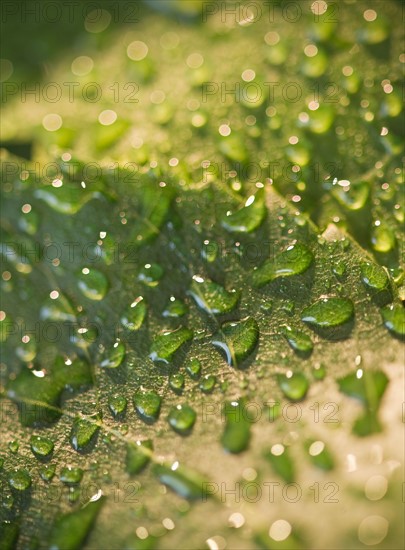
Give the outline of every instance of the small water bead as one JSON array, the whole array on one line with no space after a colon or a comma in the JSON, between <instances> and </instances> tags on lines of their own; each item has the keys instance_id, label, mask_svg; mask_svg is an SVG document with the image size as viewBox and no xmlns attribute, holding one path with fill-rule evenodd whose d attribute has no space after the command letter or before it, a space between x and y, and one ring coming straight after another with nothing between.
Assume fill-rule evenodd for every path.
<instances>
[{"instance_id":1,"label":"small water bead","mask_svg":"<svg viewBox=\"0 0 405 550\"><path fill-rule=\"evenodd\" d=\"M125 414L127 407L127 399L123 396L117 395L113 395L115 396L110 396L108 400L108 405L110 410L112 414L115 418L120 417L121 417Z\"/></svg>"},{"instance_id":2,"label":"small water bead","mask_svg":"<svg viewBox=\"0 0 405 550\"><path fill-rule=\"evenodd\" d=\"M164 274L163 268L158 264L153 263L151 264L147 264L139 271L138 276L138 280L150 287L156 287L159 283Z\"/></svg>"},{"instance_id":3,"label":"small water bead","mask_svg":"<svg viewBox=\"0 0 405 550\"><path fill-rule=\"evenodd\" d=\"M339 326L351 320L354 315L354 307L352 301L346 298L324 298L317 301L304 309L301 315L301 319L308 324L314 327L327 328Z\"/></svg>"},{"instance_id":4,"label":"small water bead","mask_svg":"<svg viewBox=\"0 0 405 550\"><path fill-rule=\"evenodd\" d=\"M398 337L403 338L405 337L405 308L400 304L394 304L385 307L381 309L381 314L385 327L393 334Z\"/></svg>"},{"instance_id":5,"label":"small water bead","mask_svg":"<svg viewBox=\"0 0 405 550\"><path fill-rule=\"evenodd\" d=\"M10 487L16 491L25 491L30 488L32 482L31 477L28 471L24 469L16 469L8 473L8 477L7 479Z\"/></svg>"},{"instance_id":6,"label":"small water bead","mask_svg":"<svg viewBox=\"0 0 405 550\"><path fill-rule=\"evenodd\" d=\"M281 306L282 310L286 312L287 314L291 315L294 313L295 307L295 303L291 300L286 300L284 301L283 301Z\"/></svg>"},{"instance_id":7,"label":"small water bead","mask_svg":"<svg viewBox=\"0 0 405 550\"><path fill-rule=\"evenodd\" d=\"M145 301L143 297L139 296L129 306L121 317L121 324L128 330L135 331L140 329L145 319L147 311L147 306Z\"/></svg>"},{"instance_id":8,"label":"small water bead","mask_svg":"<svg viewBox=\"0 0 405 550\"><path fill-rule=\"evenodd\" d=\"M259 340L259 328L257 322L251 317L235 322L227 322L222 324L221 330L212 341L213 345L224 351L228 364L237 367L252 354Z\"/></svg>"},{"instance_id":9,"label":"small water bead","mask_svg":"<svg viewBox=\"0 0 405 550\"><path fill-rule=\"evenodd\" d=\"M171 297L169 302L162 314L164 318L165 317L174 318L178 318L184 316L188 312L188 308L186 304L182 301L173 297Z\"/></svg>"},{"instance_id":10,"label":"small water bead","mask_svg":"<svg viewBox=\"0 0 405 550\"><path fill-rule=\"evenodd\" d=\"M55 474L56 470L56 466L53 464L46 464L48 465L43 465L39 470L39 472L40 476L43 481L50 482L53 478Z\"/></svg>"},{"instance_id":11,"label":"small water bead","mask_svg":"<svg viewBox=\"0 0 405 550\"><path fill-rule=\"evenodd\" d=\"M209 496L210 496L210 483L198 473L190 469L180 465L176 460L172 465L162 464L156 464L153 469L154 473L162 483L171 489L180 496L189 500L200 500Z\"/></svg>"},{"instance_id":12,"label":"small water bead","mask_svg":"<svg viewBox=\"0 0 405 550\"><path fill-rule=\"evenodd\" d=\"M373 291L380 291L386 289L389 285L389 279L387 274L385 270L381 267L376 264L374 264L367 262L361 263L361 276L363 281L367 288Z\"/></svg>"},{"instance_id":13,"label":"small water bead","mask_svg":"<svg viewBox=\"0 0 405 550\"><path fill-rule=\"evenodd\" d=\"M254 286L259 287L263 286L279 278L283 278L301 274L308 270L314 260L314 256L308 247L300 243L290 246L284 251L279 254L274 260L268 260L260 267L253 272L252 281Z\"/></svg>"},{"instance_id":14,"label":"small water bead","mask_svg":"<svg viewBox=\"0 0 405 550\"><path fill-rule=\"evenodd\" d=\"M13 495L11 494L7 494L9 495L6 495L2 498L1 503L2 507L6 509L7 510L12 510L15 504L15 499ZM4 527L8 527L7 526L4 522L2 525L3 529L3 533L2 535L6 537L6 543L8 543L7 534L8 533L4 533ZM18 535L18 532L16 532L13 540L14 544L16 544ZM5 548L15 548L15 546L10 545L12 546L5 546ZM8 524L9 525L14 525L12 524Z\"/></svg>"},{"instance_id":15,"label":"small water bead","mask_svg":"<svg viewBox=\"0 0 405 550\"><path fill-rule=\"evenodd\" d=\"M73 467L67 466L69 467L63 467L60 472L59 477L60 481L67 485L75 485L80 483L83 477L84 472L81 468Z\"/></svg>"},{"instance_id":16,"label":"small water bead","mask_svg":"<svg viewBox=\"0 0 405 550\"><path fill-rule=\"evenodd\" d=\"M208 313L213 314L223 314L232 311L236 306L240 297L240 293L236 291L227 292L223 286L197 275L195 275L190 288L189 293L194 299L199 307Z\"/></svg>"},{"instance_id":17,"label":"small water bead","mask_svg":"<svg viewBox=\"0 0 405 550\"><path fill-rule=\"evenodd\" d=\"M228 212L226 216L221 219L221 225L230 232L250 233L256 230L264 221L267 211L264 201L264 190L259 190L255 195L251 195L246 201L243 207L233 213Z\"/></svg>"},{"instance_id":18,"label":"small water bead","mask_svg":"<svg viewBox=\"0 0 405 550\"><path fill-rule=\"evenodd\" d=\"M41 436L36 436L32 435L30 439L30 445L32 453L38 458L45 458L49 457L52 453L54 448L54 443L48 438Z\"/></svg>"},{"instance_id":19,"label":"small water bead","mask_svg":"<svg viewBox=\"0 0 405 550\"><path fill-rule=\"evenodd\" d=\"M169 413L168 418L169 425L173 428L173 430L182 435L188 435L191 431L195 423L197 415L195 411L190 406L186 405L178 405L175 407L173 407Z\"/></svg>"},{"instance_id":20,"label":"small water bead","mask_svg":"<svg viewBox=\"0 0 405 550\"><path fill-rule=\"evenodd\" d=\"M215 376L210 374L205 376L204 376L199 385L200 390L205 393L212 393L216 384L217 380Z\"/></svg>"},{"instance_id":21,"label":"small water bead","mask_svg":"<svg viewBox=\"0 0 405 550\"><path fill-rule=\"evenodd\" d=\"M87 505L79 508L78 510L59 516L53 524L49 540L49 547L53 550L76 549L83 548L85 542L106 499L100 493L91 498Z\"/></svg>"},{"instance_id":22,"label":"small water bead","mask_svg":"<svg viewBox=\"0 0 405 550\"><path fill-rule=\"evenodd\" d=\"M107 292L109 286L108 281L105 275L99 271L92 269L85 268L78 274L78 286L82 293L85 297L91 300L98 301L102 300L105 296Z\"/></svg>"},{"instance_id":23,"label":"small water bead","mask_svg":"<svg viewBox=\"0 0 405 550\"><path fill-rule=\"evenodd\" d=\"M19 448L19 442L16 440L12 440L14 441L9 442L8 447L11 453L15 454L18 452Z\"/></svg>"},{"instance_id":24,"label":"small water bead","mask_svg":"<svg viewBox=\"0 0 405 550\"><path fill-rule=\"evenodd\" d=\"M151 391L138 391L134 396L133 400L135 409L138 414L144 422L150 423L155 422L158 418L160 413L161 403L161 399L159 395L155 392Z\"/></svg>"},{"instance_id":25,"label":"small water bead","mask_svg":"<svg viewBox=\"0 0 405 550\"><path fill-rule=\"evenodd\" d=\"M118 368L122 363L125 357L126 352L126 348L123 343L116 341L112 349L109 353L107 357L102 361L101 360L100 366L103 368Z\"/></svg>"},{"instance_id":26,"label":"small water bead","mask_svg":"<svg viewBox=\"0 0 405 550\"><path fill-rule=\"evenodd\" d=\"M169 378L169 384L172 390L178 393L182 391L184 387L185 381L184 375L180 373L174 373L176 374L171 374Z\"/></svg>"},{"instance_id":27,"label":"small water bead","mask_svg":"<svg viewBox=\"0 0 405 550\"><path fill-rule=\"evenodd\" d=\"M346 273L346 266L344 262L343 261L339 261L335 263L332 268L332 271L336 277L340 279L343 278Z\"/></svg>"},{"instance_id":28,"label":"small water bead","mask_svg":"<svg viewBox=\"0 0 405 550\"><path fill-rule=\"evenodd\" d=\"M313 349L313 345L312 341L309 336L304 333L300 331L295 330L288 326L284 326L282 330L283 335L286 339L293 350L299 355L307 357L311 354Z\"/></svg>"},{"instance_id":29,"label":"small water bead","mask_svg":"<svg viewBox=\"0 0 405 550\"><path fill-rule=\"evenodd\" d=\"M134 443L130 442L127 444L126 463L126 471L131 475L135 475L141 472L146 466L150 462L152 454L153 448L152 440L148 440L140 441L139 440Z\"/></svg>"},{"instance_id":30,"label":"small water bead","mask_svg":"<svg viewBox=\"0 0 405 550\"><path fill-rule=\"evenodd\" d=\"M186 367L185 367L188 374L193 380L198 380L201 375L202 368L201 366L201 362L197 359L195 358L190 360L186 363Z\"/></svg>"},{"instance_id":31,"label":"small water bead","mask_svg":"<svg viewBox=\"0 0 405 550\"><path fill-rule=\"evenodd\" d=\"M154 361L159 361L167 364L173 359L174 355L183 345L192 340L193 336L193 331L185 327L180 327L173 331L166 331L156 337L152 344L149 357Z\"/></svg>"},{"instance_id":32,"label":"small water bead","mask_svg":"<svg viewBox=\"0 0 405 550\"><path fill-rule=\"evenodd\" d=\"M277 381L280 388L283 393L289 400L294 401L299 401L305 398L306 395L309 388L309 384L308 380L304 374L299 372L293 373L291 371L286 374L281 374L277 375Z\"/></svg>"}]
</instances>

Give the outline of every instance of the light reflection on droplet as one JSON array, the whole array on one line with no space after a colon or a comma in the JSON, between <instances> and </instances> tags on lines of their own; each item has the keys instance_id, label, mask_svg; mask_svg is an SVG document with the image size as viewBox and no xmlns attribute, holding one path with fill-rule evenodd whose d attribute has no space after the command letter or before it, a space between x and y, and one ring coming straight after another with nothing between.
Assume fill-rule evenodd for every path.
<instances>
[{"instance_id":1,"label":"light reflection on droplet","mask_svg":"<svg viewBox=\"0 0 405 550\"><path fill-rule=\"evenodd\" d=\"M384 540L388 532L389 524L386 518L376 515L370 515L362 520L359 526L358 531L358 537L361 543L371 546L378 544Z\"/></svg>"},{"instance_id":2,"label":"light reflection on droplet","mask_svg":"<svg viewBox=\"0 0 405 550\"><path fill-rule=\"evenodd\" d=\"M269 535L273 540L278 541L283 541L291 534L292 528L289 522L285 520L281 519L275 521L271 526L269 530Z\"/></svg>"},{"instance_id":3,"label":"light reflection on droplet","mask_svg":"<svg viewBox=\"0 0 405 550\"><path fill-rule=\"evenodd\" d=\"M98 118L99 122L103 125L107 126L113 124L117 119L117 113L112 110L108 109L101 112Z\"/></svg>"},{"instance_id":4,"label":"light reflection on droplet","mask_svg":"<svg viewBox=\"0 0 405 550\"><path fill-rule=\"evenodd\" d=\"M245 524L245 520L244 516L240 513L234 512L236 513L231 514L228 520L230 526L235 528L239 528L243 526Z\"/></svg>"},{"instance_id":5,"label":"light reflection on droplet","mask_svg":"<svg viewBox=\"0 0 405 550\"><path fill-rule=\"evenodd\" d=\"M43 117L42 123L43 127L48 131L56 131L61 128L62 124L62 118L60 115L56 114L48 114Z\"/></svg>"},{"instance_id":6,"label":"light reflection on droplet","mask_svg":"<svg viewBox=\"0 0 405 550\"><path fill-rule=\"evenodd\" d=\"M147 56L148 52L148 47L144 42L140 41L134 41L128 45L127 50L127 54L129 58L135 61L139 61L143 59Z\"/></svg>"},{"instance_id":7,"label":"light reflection on droplet","mask_svg":"<svg viewBox=\"0 0 405 550\"><path fill-rule=\"evenodd\" d=\"M370 477L367 481L365 485L365 494L368 499L374 501L379 500L384 497L387 491L388 487L388 481L384 476L380 475L375 475Z\"/></svg>"}]
</instances>

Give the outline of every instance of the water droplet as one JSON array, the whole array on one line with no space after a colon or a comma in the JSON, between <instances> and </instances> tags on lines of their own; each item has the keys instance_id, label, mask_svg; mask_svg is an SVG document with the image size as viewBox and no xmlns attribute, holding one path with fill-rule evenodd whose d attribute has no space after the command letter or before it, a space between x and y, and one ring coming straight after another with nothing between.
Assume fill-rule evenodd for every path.
<instances>
[{"instance_id":1,"label":"water droplet","mask_svg":"<svg viewBox=\"0 0 405 550\"><path fill-rule=\"evenodd\" d=\"M210 484L199 474L186 467L182 466L181 467L177 461L170 466L165 464L158 464L154 466L154 472L160 481L162 483L167 486L183 498L190 500L199 500L207 498L210 495L209 490Z\"/></svg>"},{"instance_id":2,"label":"water droplet","mask_svg":"<svg viewBox=\"0 0 405 550\"><path fill-rule=\"evenodd\" d=\"M140 473L146 466L150 461L153 449L153 445L151 440L147 440L141 441L137 440L136 443L129 442L127 445L126 462L126 470L130 475L134 475Z\"/></svg>"},{"instance_id":3,"label":"water droplet","mask_svg":"<svg viewBox=\"0 0 405 550\"><path fill-rule=\"evenodd\" d=\"M63 467L60 472L59 477L60 481L67 485L75 485L80 483L83 477L83 471L81 468L73 467L67 466L69 467Z\"/></svg>"},{"instance_id":4,"label":"water droplet","mask_svg":"<svg viewBox=\"0 0 405 550\"><path fill-rule=\"evenodd\" d=\"M174 373L176 374L171 374L169 378L169 384L172 390L178 393L182 391L184 387L185 381L184 375L180 373Z\"/></svg>"},{"instance_id":5,"label":"water droplet","mask_svg":"<svg viewBox=\"0 0 405 550\"><path fill-rule=\"evenodd\" d=\"M302 373L296 372L298 373L288 373L292 375L281 374L277 375L278 384L283 393L289 400L294 401L299 401L304 399L309 388L309 383L305 375Z\"/></svg>"},{"instance_id":6,"label":"water droplet","mask_svg":"<svg viewBox=\"0 0 405 550\"><path fill-rule=\"evenodd\" d=\"M89 534L104 503L105 499L101 494L97 499L92 497L87 505L80 508L76 511L65 514L56 519L51 532L49 542L49 547L53 550L78 549L83 548L85 541Z\"/></svg>"},{"instance_id":7,"label":"water droplet","mask_svg":"<svg viewBox=\"0 0 405 550\"><path fill-rule=\"evenodd\" d=\"M379 406L388 384L388 379L384 372L380 371L364 371L358 368L358 370L337 380L341 393L360 400L364 406L365 410L364 414L357 419L353 427L353 431L360 436L364 436L381 431L381 427L377 415Z\"/></svg>"},{"instance_id":8,"label":"water droplet","mask_svg":"<svg viewBox=\"0 0 405 550\"><path fill-rule=\"evenodd\" d=\"M283 479L287 483L294 483L295 477L295 469L294 464L287 448L280 444L275 444L271 449L271 451L266 453L265 456L270 463L275 473Z\"/></svg>"},{"instance_id":9,"label":"water droplet","mask_svg":"<svg viewBox=\"0 0 405 550\"><path fill-rule=\"evenodd\" d=\"M261 225L265 218L267 210L264 201L264 193L262 189L255 194L249 197L242 208L221 218L221 225L227 230L231 232L250 233L256 230Z\"/></svg>"},{"instance_id":10,"label":"water droplet","mask_svg":"<svg viewBox=\"0 0 405 550\"><path fill-rule=\"evenodd\" d=\"M382 224L374 227L372 233L372 238L371 238L373 249L377 252L383 254L387 254L391 252L395 249L396 244L396 240L395 235L392 229L386 225Z\"/></svg>"},{"instance_id":11,"label":"water droplet","mask_svg":"<svg viewBox=\"0 0 405 550\"><path fill-rule=\"evenodd\" d=\"M333 265L332 270L332 271L336 277L340 279L345 275L346 271L346 266L344 262L342 261L338 261Z\"/></svg>"},{"instance_id":12,"label":"water droplet","mask_svg":"<svg viewBox=\"0 0 405 550\"><path fill-rule=\"evenodd\" d=\"M19 442L16 440L14 440L9 443L8 447L11 453L15 454L18 452L19 448Z\"/></svg>"},{"instance_id":13,"label":"water droplet","mask_svg":"<svg viewBox=\"0 0 405 550\"><path fill-rule=\"evenodd\" d=\"M85 297L91 300L99 301L103 299L107 292L108 288L108 283L107 279L103 273L94 269L90 270L86 268L78 274L78 286L81 291Z\"/></svg>"},{"instance_id":14,"label":"water droplet","mask_svg":"<svg viewBox=\"0 0 405 550\"><path fill-rule=\"evenodd\" d=\"M97 410L89 419L80 417L76 417L73 424L70 436L70 441L73 448L77 451L85 451L95 440L100 428L101 422L101 415Z\"/></svg>"},{"instance_id":15,"label":"water droplet","mask_svg":"<svg viewBox=\"0 0 405 550\"><path fill-rule=\"evenodd\" d=\"M150 423L154 422L158 419L160 411L161 403L161 399L159 395L155 392L151 391L138 391L134 396L134 406L136 410L139 415L145 422Z\"/></svg>"},{"instance_id":16,"label":"water droplet","mask_svg":"<svg viewBox=\"0 0 405 550\"><path fill-rule=\"evenodd\" d=\"M165 331L156 337L152 344L149 357L154 361L160 361L167 364L172 360L174 355L182 346L193 338L193 332L189 329L185 327L180 327L173 331Z\"/></svg>"},{"instance_id":17,"label":"water droplet","mask_svg":"<svg viewBox=\"0 0 405 550\"><path fill-rule=\"evenodd\" d=\"M314 260L313 254L306 246L300 243L296 243L295 245L289 246L286 250L282 252L272 260L268 260L260 267L253 272L252 281L254 286L260 287L278 278L288 277L301 274L308 270Z\"/></svg>"},{"instance_id":18,"label":"water droplet","mask_svg":"<svg viewBox=\"0 0 405 550\"><path fill-rule=\"evenodd\" d=\"M213 314L223 314L233 310L236 306L240 297L240 293L235 291L228 292L222 286L207 279L205 279L199 276L194 276L189 292L196 302L199 307L208 313Z\"/></svg>"},{"instance_id":19,"label":"water droplet","mask_svg":"<svg viewBox=\"0 0 405 550\"><path fill-rule=\"evenodd\" d=\"M224 411L226 422L224 432L221 439L222 446L227 451L236 454L246 450L250 441L250 424L246 410L244 400L237 401L225 402Z\"/></svg>"},{"instance_id":20,"label":"water droplet","mask_svg":"<svg viewBox=\"0 0 405 550\"><path fill-rule=\"evenodd\" d=\"M128 330L135 331L140 329L143 323L146 316L147 311L147 307L144 298L140 296L134 300L121 317L121 322L124 327Z\"/></svg>"},{"instance_id":21,"label":"water droplet","mask_svg":"<svg viewBox=\"0 0 405 550\"><path fill-rule=\"evenodd\" d=\"M354 315L354 307L352 301L346 298L323 298L305 308L302 312L301 319L308 324L314 327L327 328L339 326L351 320Z\"/></svg>"},{"instance_id":22,"label":"water droplet","mask_svg":"<svg viewBox=\"0 0 405 550\"><path fill-rule=\"evenodd\" d=\"M178 299L171 299L162 313L163 317L178 318L183 316L187 313L188 309L186 304L182 301Z\"/></svg>"},{"instance_id":23,"label":"water droplet","mask_svg":"<svg viewBox=\"0 0 405 550\"><path fill-rule=\"evenodd\" d=\"M211 393L213 390L217 381L215 376L213 375L208 375L204 376L199 385L200 390L205 393Z\"/></svg>"},{"instance_id":24,"label":"water droplet","mask_svg":"<svg viewBox=\"0 0 405 550\"><path fill-rule=\"evenodd\" d=\"M111 412L114 417L117 418L121 417L125 414L127 406L127 400L124 396L116 395L114 396L110 396L108 400L108 405Z\"/></svg>"},{"instance_id":25,"label":"water droplet","mask_svg":"<svg viewBox=\"0 0 405 550\"><path fill-rule=\"evenodd\" d=\"M326 374L326 368L324 364L318 364L320 365L315 365L312 370L312 374L315 380L322 380L325 378Z\"/></svg>"},{"instance_id":26,"label":"water droplet","mask_svg":"<svg viewBox=\"0 0 405 550\"><path fill-rule=\"evenodd\" d=\"M119 367L122 363L125 357L126 351L125 345L120 342L116 342L106 358L102 362L101 360L100 366L103 368L115 368Z\"/></svg>"},{"instance_id":27,"label":"water droplet","mask_svg":"<svg viewBox=\"0 0 405 550\"><path fill-rule=\"evenodd\" d=\"M56 468L57 467L53 464L46 464L48 465L43 465L39 470L40 476L44 481L48 482L52 480L55 474Z\"/></svg>"},{"instance_id":28,"label":"water droplet","mask_svg":"<svg viewBox=\"0 0 405 550\"><path fill-rule=\"evenodd\" d=\"M53 451L54 447L54 443L48 438L41 436L36 436L32 435L30 439L30 446L33 453L36 457L41 458L45 458L50 456Z\"/></svg>"},{"instance_id":29,"label":"water droplet","mask_svg":"<svg viewBox=\"0 0 405 550\"><path fill-rule=\"evenodd\" d=\"M226 357L228 364L237 367L253 352L259 339L259 330L257 322L252 318L247 318L243 320L235 322L227 322L222 324L221 330L212 341L212 344L225 352Z\"/></svg>"},{"instance_id":30,"label":"water droplet","mask_svg":"<svg viewBox=\"0 0 405 550\"><path fill-rule=\"evenodd\" d=\"M196 358L189 360L186 364L186 370L189 375L192 379L197 380L201 375L201 370L202 370L200 361Z\"/></svg>"},{"instance_id":31,"label":"water droplet","mask_svg":"<svg viewBox=\"0 0 405 550\"><path fill-rule=\"evenodd\" d=\"M164 276L164 270L160 265L152 263L153 264L147 264L139 271L138 276L138 280L150 287L156 287L159 283L160 279Z\"/></svg>"},{"instance_id":32,"label":"water droplet","mask_svg":"<svg viewBox=\"0 0 405 550\"><path fill-rule=\"evenodd\" d=\"M16 469L8 473L8 482L11 488L17 491L24 491L30 488L31 484L31 477L28 471L24 469Z\"/></svg>"},{"instance_id":33,"label":"water droplet","mask_svg":"<svg viewBox=\"0 0 405 550\"><path fill-rule=\"evenodd\" d=\"M295 330L288 326L284 326L282 330L283 335L287 340L292 349L300 356L307 357L311 354L313 349L313 345L312 341L309 336L304 333L300 331Z\"/></svg>"},{"instance_id":34,"label":"water droplet","mask_svg":"<svg viewBox=\"0 0 405 550\"><path fill-rule=\"evenodd\" d=\"M383 319L384 324L389 331L396 336L403 338L405 337L405 308L399 304L387 306L381 310L381 314Z\"/></svg>"},{"instance_id":35,"label":"water droplet","mask_svg":"<svg viewBox=\"0 0 405 550\"><path fill-rule=\"evenodd\" d=\"M190 406L186 405L178 405L172 408L168 416L168 421L173 430L182 435L188 435L191 431L193 427L196 420L196 413Z\"/></svg>"},{"instance_id":36,"label":"water droplet","mask_svg":"<svg viewBox=\"0 0 405 550\"><path fill-rule=\"evenodd\" d=\"M332 470L334 467L334 461L332 456L330 452L322 441L312 440L308 440L305 445L311 461L313 465L323 470L328 471Z\"/></svg>"}]
</instances>

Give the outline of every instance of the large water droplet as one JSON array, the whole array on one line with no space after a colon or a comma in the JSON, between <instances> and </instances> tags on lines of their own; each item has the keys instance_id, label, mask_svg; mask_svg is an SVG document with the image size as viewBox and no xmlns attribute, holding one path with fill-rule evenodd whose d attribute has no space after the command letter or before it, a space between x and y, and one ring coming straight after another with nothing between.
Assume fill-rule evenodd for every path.
<instances>
[{"instance_id":1,"label":"large water droplet","mask_svg":"<svg viewBox=\"0 0 405 550\"><path fill-rule=\"evenodd\" d=\"M121 322L124 327L128 330L135 331L140 329L143 323L146 316L147 311L147 307L144 299L141 295L135 299L121 316Z\"/></svg>"},{"instance_id":2,"label":"large water droplet","mask_svg":"<svg viewBox=\"0 0 405 550\"><path fill-rule=\"evenodd\" d=\"M324 328L337 327L351 320L354 315L354 307L352 301L346 298L323 298L312 304L302 311L301 319L308 324L314 327Z\"/></svg>"},{"instance_id":3,"label":"large water droplet","mask_svg":"<svg viewBox=\"0 0 405 550\"><path fill-rule=\"evenodd\" d=\"M396 336L403 338L405 337L405 308L399 304L387 306L381 310L381 314L383 319L384 324L388 330Z\"/></svg>"},{"instance_id":4,"label":"large water droplet","mask_svg":"<svg viewBox=\"0 0 405 550\"><path fill-rule=\"evenodd\" d=\"M282 330L283 335L287 340L292 349L299 355L304 357L308 357L311 353L313 349L313 345L312 341L309 336L304 333L300 331L295 330L288 326L284 326Z\"/></svg>"},{"instance_id":5,"label":"large water droplet","mask_svg":"<svg viewBox=\"0 0 405 550\"><path fill-rule=\"evenodd\" d=\"M226 451L237 454L247 449L250 439L250 424L244 402L241 400L239 401L227 402L224 407L224 411L226 422L225 428L221 440L222 446Z\"/></svg>"},{"instance_id":6,"label":"large water droplet","mask_svg":"<svg viewBox=\"0 0 405 550\"><path fill-rule=\"evenodd\" d=\"M289 400L294 401L299 401L304 399L309 388L309 383L306 377L303 373L296 372L296 373L290 372L286 374L281 374L277 375L278 384L283 393Z\"/></svg>"},{"instance_id":7,"label":"large water droplet","mask_svg":"<svg viewBox=\"0 0 405 550\"><path fill-rule=\"evenodd\" d=\"M189 292L196 302L199 307L208 313L213 314L223 314L233 310L236 306L240 297L240 293L235 291L229 292L225 290L225 288L218 284L202 277L195 275Z\"/></svg>"},{"instance_id":8,"label":"large water droplet","mask_svg":"<svg viewBox=\"0 0 405 550\"><path fill-rule=\"evenodd\" d=\"M54 447L54 443L48 438L41 436L36 436L32 435L30 439L30 446L33 453L36 457L41 458L46 458L50 456L53 451Z\"/></svg>"},{"instance_id":9,"label":"large water droplet","mask_svg":"<svg viewBox=\"0 0 405 550\"><path fill-rule=\"evenodd\" d=\"M8 482L11 488L17 491L24 491L30 488L31 484L31 477L28 471L24 469L17 469L8 473Z\"/></svg>"},{"instance_id":10,"label":"large water droplet","mask_svg":"<svg viewBox=\"0 0 405 550\"><path fill-rule=\"evenodd\" d=\"M278 278L288 277L301 274L308 270L314 259L312 252L304 245L297 243L292 245L273 259L267 261L260 267L253 272L252 281L254 286L260 287Z\"/></svg>"},{"instance_id":11,"label":"large water droplet","mask_svg":"<svg viewBox=\"0 0 405 550\"><path fill-rule=\"evenodd\" d=\"M173 331L166 331L156 337L152 344L150 352L150 358L154 361L160 361L168 364L173 358L174 354L186 343L193 339L193 331L185 327L180 327Z\"/></svg>"},{"instance_id":12,"label":"large water droplet","mask_svg":"<svg viewBox=\"0 0 405 550\"><path fill-rule=\"evenodd\" d=\"M84 543L90 532L105 501L105 497L96 494L87 505L80 508L76 511L65 514L56 519L51 532L49 542L49 548L53 550L77 550L83 547Z\"/></svg>"},{"instance_id":13,"label":"large water droplet","mask_svg":"<svg viewBox=\"0 0 405 550\"><path fill-rule=\"evenodd\" d=\"M138 391L134 396L134 406L138 414L145 422L150 423L154 422L158 419L160 411L161 403L161 399L159 395L155 392L151 391Z\"/></svg>"},{"instance_id":14,"label":"large water droplet","mask_svg":"<svg viewBox=\"0 0 405 550\"><path fill-rule=\"evenodd\" d=\"M244 206L238 210L223 217L220 224L227 230L231 232L250 233L257 229L262 223L266 215L266 207L264 203L264 194L262 190L256 193L256 195L251 195L246 201Z\"/></svg>"},{"instance_id":15,"label":"large water droplet","mask_svg":"<svg viewBox=\"0 0 405 550\"><path fill-rule=\"evenodd\" d=\"M228 364L238 367L254 350L259 339L259 330L257 322L252 318L248 318L235 322L227 322L222 324L221 330L212 341L213 345L219 348L225 352Z\"/></svg>"},{"instance_id":16,"label":"large water droplet","mask_svg":"<svg viewBox=\"0 0 405 550\"><path fill-rule=\"evenodd\" d=\"M108 288L108 281L104 274L99 271L92 269L84 268L78 276L78 284L79 288L85 297L89 299L98 301L103 299L107 292Z\"/></svg>"},{"instance_id":17,"label":"large water droplet","mask_svg":"<svg viewBox=\"0 0 405 550\"><path fill-rule=\"evenodd\" d=\"M126 351L125 345L120 342L115 342L114 346L109 352L107 357L102 361L101 360L100 366L104 368L115 368L119 367L122 363L125 357Z\"/></svg>"},{"instance_id":18,"label":"large water droplet","mask_svg":"<svg viewBox=\"0 0 405 550\"><path fill-rule=\"evenodd\" d=\"M73 467L67 466L69 467L63 467L60 472L59 477L60 480L67 485L76 485L80 483L83 477L83 471L81 468Z\"/></svg>"},{"instance_id":19,"label":"large water droplet","mask_svg":"<svg viewBox=\"0 0 405 550\"><path fill-rule=\"evenodd\" d=\"M213 485L209 483L199 474L186 467L182 466L181 467L177 461L170 466L165 464L156 464L153 471L160 481L162 483L167 486L183 498L191 500L199 500L207 498L210 494L209 487Z\"/></svg>"},{"instance_id":20,"label":"large water droplet","mask_svg":"<svg viewBox=\"0 0 405 550\"><path fill-rule=\"evenodd\" d=\"M191 431L193 427L196 420L196 412L190 406L186 405L178 405L172 408L168 416L168 421L173 430L182 435L188 435Z\"/></svg>"},{"instance_id":21,"label":"large water droplet","mask_svg":"<svg viewBox=\"0 0 405 550\"><path fill-rule=\"evenodd\" d=\"M121 417L125 414L127 406L127 399L123 396L117 395L113 395L115 396L110 396L108 400L108 405L111 412L114 417L117 418Z\"/></svg>"},{"instance_id":22,"label":"large water droplet","mask_svg":"<svg viewBox=\"0 0 405 550\"><path fill-rule=\"evenodd\" d=\"M143 268L139 271L138 276L138 280L145 284L147 286L152 287L156 287L159 283L160 279L163 277L164 273L163 268L157 264L154 263L150 264L145 264Z\"/></svg>"},{"instance_id":23,"label":"large water droplet","mask_svg":"<svg viewBox=\"0 0 405 550\"><path fill-rule=\"evenodd\" d=\"M95 440L100 428L101 422L101 415L97 410L88 418L76 417L73 424L70 436L70 441L73 448L77 451L85 451Z\"/></svg>"},{"instance_id":24,"label":"large water droplet","mask_svg":"<svg viewBox=\"0 0 405 550\"><path fill-rule=\"evenodd\" d=\"M143 470L150 461L153 449L153 445L151 440L146 440L142 441L136 441L136 443L129 442L127 446L126 463L126 471L131 475L137 474Z\"/></svg>"}]
</instances>

